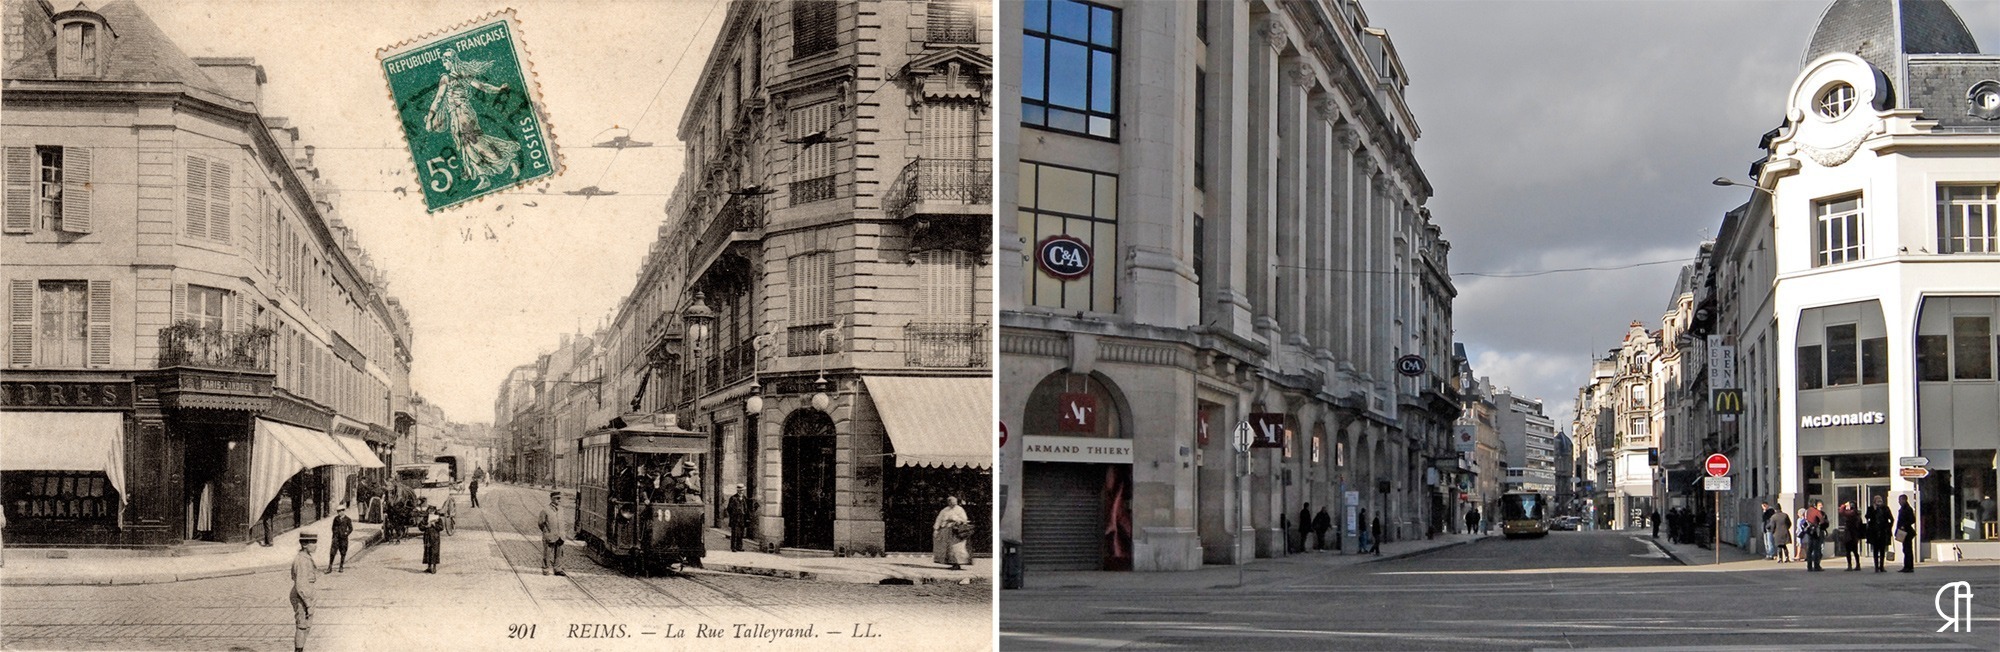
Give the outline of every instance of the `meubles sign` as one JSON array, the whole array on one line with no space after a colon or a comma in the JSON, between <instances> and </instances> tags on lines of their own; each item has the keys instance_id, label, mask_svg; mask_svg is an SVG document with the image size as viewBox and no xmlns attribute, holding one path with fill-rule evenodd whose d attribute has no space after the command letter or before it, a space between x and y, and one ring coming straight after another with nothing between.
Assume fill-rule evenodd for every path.
<instances>
[{"instance_id":1,"label":"meubles sign","mask_svg":"<svg viewBox=\"0 0 2000 652\"><path fill-rule=\"evenodd\" d=\"M1814 415L1801 417L1800 428L1815 428L1860 425L1877 425L1886 423L1886 416L1883 412L1875 411L1867 411L1847 414L1825 415Z\"/></svg>"}]
</instances>

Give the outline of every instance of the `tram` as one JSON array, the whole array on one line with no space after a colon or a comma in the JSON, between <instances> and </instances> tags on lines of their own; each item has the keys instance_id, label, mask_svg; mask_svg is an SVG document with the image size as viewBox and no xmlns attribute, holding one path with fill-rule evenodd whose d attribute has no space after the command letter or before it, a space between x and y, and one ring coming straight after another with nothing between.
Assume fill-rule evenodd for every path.
<instances>
[{"instance_id":1,"label":"tram","mask_svg":"<svg viewBox=\"0 0 2000 652\"><path fill-rule=\"evenodd\" d=\"M655 422L646 417L613 420L613 428L595 430L581 440L576 524L578 537L610 565L632 572L649 573L654 569L701 565L705 552L704 534L707 503L700 481L707 466L707 435L679 428L670 413Z\"/></svg>"},{"instance_id":2,"label":"tram","mask_svg":"<svg viewBox=\"0 0 2000 652\"><path fill-rule=\"evenodd\" d=\"M1511 491L1502 495L1500 504L1502 532L1506 538L1525 537L1542 537L1548 535L1550 523L1547 514L1548 500L1542 493L1531 491Z\"/></svg>"}]
</instances>

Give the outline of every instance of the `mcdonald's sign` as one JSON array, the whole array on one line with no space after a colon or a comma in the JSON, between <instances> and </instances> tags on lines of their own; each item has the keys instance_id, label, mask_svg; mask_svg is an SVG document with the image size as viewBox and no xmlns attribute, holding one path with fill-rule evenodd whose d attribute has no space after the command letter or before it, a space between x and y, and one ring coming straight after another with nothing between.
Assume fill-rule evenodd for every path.
<instances>
[{"instance_id":1,"label":"mcdonald's sign","mask_svg":"<svg viewBox=\"0 0 2000 652\"><path fill-rule=\"evenodd\" d=\"M1740 415L1743 411L1743 398L1741 389L1717 389L1712 391L1712 399L1711 403L1714 413L1722 415Z\"/></svg>"}]
</instances>

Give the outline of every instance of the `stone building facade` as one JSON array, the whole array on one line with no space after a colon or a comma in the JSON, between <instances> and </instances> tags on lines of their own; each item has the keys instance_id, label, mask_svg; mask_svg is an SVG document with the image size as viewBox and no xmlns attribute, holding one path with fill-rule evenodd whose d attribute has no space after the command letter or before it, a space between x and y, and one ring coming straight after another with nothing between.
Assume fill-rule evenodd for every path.
<instances>
[{"instance_id":1,"label":"stone building facade","mask_svg":"<svg viewBox=\"0 0 2000 652\"><path fill-rule=\"evenodd\" d=\"M1002 539L1020 542L1028 569L1087 568L1181 570L1287 554L1301 543L1292 524L1305 504L1329 508L1350 551L1364 510L1380 520L1389 540L1418 536L1442 520L1457 461L1449 443L1458 390L1450 385L1452 350L1448 245L1422 205L1432 191L1410 149L1420 131L1401 94L1408 78L1386 32L1370 25L1355 2L1059 2L1002 3L999 32L1026 45L1005 51L1001 67L1018 72L1000 94L1001 423L1011 433L1002 449ZM1396 371L1402 355L1424 364L1413 378ZM1248 448L1237 447L1239 425L1253 433Z\"/></svg>"}]
</instances>

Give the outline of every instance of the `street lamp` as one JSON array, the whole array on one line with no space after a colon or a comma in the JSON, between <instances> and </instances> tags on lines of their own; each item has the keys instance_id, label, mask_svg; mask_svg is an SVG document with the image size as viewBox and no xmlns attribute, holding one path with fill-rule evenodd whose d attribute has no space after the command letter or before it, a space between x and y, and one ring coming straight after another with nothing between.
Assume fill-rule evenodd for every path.
<instances>
[{"instance_id":1,"label":"street lamp","mask_svg":"<svg viewBox=\"0 0 2000 652\"><path fill-rule=\"evenodd\" d=\"M706 305L704 293L697 291L692 299L691 304L683 313L683 319L686 324L686 333L691 361L695 359L695 354L705 352L705 344L711 325L715 320L715 313ZM698 421L699 403L703 393L702 388L705 369L697 365L694 372L695 388L690 409L688 427L692 428Z\"/></svg>"},{"instance_id":2,"label":"street lamp","mask_svg":"<svg viewBox=\"0 0 2000 652\"><path fill-rule=\"evenodd\" d=\"M752 381L748 389L749 396L745 401L745 409L748 414L760 414L763 408L763 399L761 395L761 386L753 373Z\"/></svg>"},{"instance_id":3,"label":"street lamp","mask_svg":"<svg viewBox=\"0 0 2000 652\"><path fill-rule=\"evenodd\" d=\"M818 390L811 398L811 404L815 409L823 412L827 412L830 406L830 398L826 392L828 386L828 382L824 375L824 370L819 371L815 382Z\"/></svg>"},{"instance_id":4,"label":"street lamp","mask_svg":"<svg viewBox=\"0 0 2000 652\"><path fill-rule=\"evenodd\" d=\"M1757 185L1742 182L1733 180L1726 177L1718 177L1710 182L1713 185L1721 187L1735 186L1749 188L1769 195L1773 195L1772 191Z\"/></svg>"}]
</instances>

